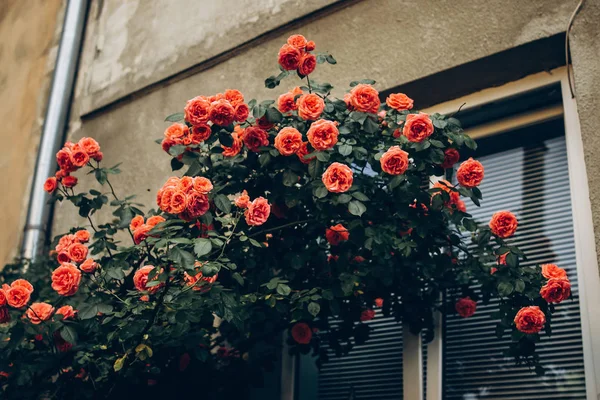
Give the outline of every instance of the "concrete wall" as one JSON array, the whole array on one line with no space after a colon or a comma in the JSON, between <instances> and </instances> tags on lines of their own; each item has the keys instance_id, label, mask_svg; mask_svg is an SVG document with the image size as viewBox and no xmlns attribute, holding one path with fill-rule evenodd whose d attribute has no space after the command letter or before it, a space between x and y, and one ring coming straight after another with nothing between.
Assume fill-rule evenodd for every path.
<instances>
[{"instance_id":1,"label":"concrete wall","mask_svg":"<svg viewBox=\"0 0 600 400\"><path fill-rule=\"evenodd\" d=\"M33 169L36 157L46 99L56 51L57 21L61 19L62 0L1 0L0 5L0 119L2 122L0 128L0 172L2 192L0 199L0 218L2 225L0 232L0 267L11 260L17 253L22 234Z\"/></svg>"},{"instance_id":2,"label":"concrete wall","mask_svg":"<svg viewBox=\"0 0 600 400\"><path fill-rule=\"evenodd\" d=\"M274 92L264 88L263 79L277 71L276 58L278 49L290 33L301 33L317 43L317 50L332 51L339 65L319 67L313 79L332 82L340 95L350 80L372 77L380 90L390 89L491 55L558 35L564 32L577 0L536 0L527 2L512 0L433 0L296 1L274 0L195 2L184 0L175 1L173 15L161 2L105 0L101 9L95 1L90 15L81 70L72 115L71 133L72 137L93 136L101 143L108 164L124 161L124 173L115 180L117 190L138 193L140 202L153 206L155 192L170 174L169 157L152 141L160 137L167 124L163 120L164 116L182 110L186 100L199 94L212 94L233 87L240 89L248 98L274 98L295 83L287 80ZM588 0L576 20L572 38L574 67L580 95L579 102L590 179L596 231L600 233L600 176L597 156L600 152L600 142L593 127L600 126L597 113L599 88L598 53L598 0ZM57 211L56 232L64 231L71 223L72 207L64 205ZM410 92L417 106L428 97L428 93ZM156 34L173 29L166 40L158 40ZM198 9L189 8L191 3L204 5ZM453 85L461 86L466 83L458 80ZM521 76L508 76L507 81ZM118 8L124 12L116 17ZM192 18L176 17L183 14Z\"/></svg>"}]
</instances>

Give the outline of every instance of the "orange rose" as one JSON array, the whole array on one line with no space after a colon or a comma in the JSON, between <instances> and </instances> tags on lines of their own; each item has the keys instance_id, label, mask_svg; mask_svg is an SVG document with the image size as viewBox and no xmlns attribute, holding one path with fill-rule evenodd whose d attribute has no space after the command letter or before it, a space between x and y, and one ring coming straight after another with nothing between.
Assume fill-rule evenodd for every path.
<instances>
[{"instance_id":1,"label":"orange rose","mask_svg":"<svg viewBox=\"0 0 600 400\"><path fill-rule=\"evenodd\" d=\"M68 263L64 263L53 271L51 279L52 281L52 287L60 296L72 296L77 292L81 279L81 272L75 265Z\"/></svg>"},{"instance_id":2,"label":"orange rose","mask_svg":"<svg viewBox=\"0 0 600 400\"><path fill-rule=\"evenodd\" d=\"M207 178L203 177L194 177L193 180L193 189L202 194L207 194L213 189L213 185L211 181Z\"/></svg>"},{"instance_id":3,"label":"orange rose","mask_svg":"<svg viewBox=\"0 0 600 400\"><path fill-rule=\"evenodd\" d=\"M460 200L460 194L456 191L452 190L453 186L451 183L446 180L440 180L433 185L433 188L438 188L445 192L449 194L449 199L446 203L447 206L453 204L457 204ZM435 193L434 196L439 194L440 193Z\"/></svg>"},{"instance_id":4,"label":"orange rose","mask_svg":"<svg viewBox=\"0 0 600 400\"><path fill-rule=\"evenodd\" d=\"M268 135L266 131L258 127L250 126L244 130L243 141L248 149L254 152L258 152L260 147L268 146L269 144Z\"/></svg>"},{"instance_id":5,"label":"orange rose","mask_svg":"<svg viewBox=\"0 0 600 400\"><path fill-rule=\"evenodd\" d=\"M509 253L508 252L497 256L497 265L507 265L506 258Z\"/></svg>"},{"instance_id":6,"label":"orange rose","mask_svg":"<svg viewBox=\"0 0 600 400\"><path fill-rule=\"evenodd\" d=\"M89 258L83 262L80 266L81 271L88 273L93 273L98 267L98 265L93 259ZM134 236L134 242L135 240L135 234Z\"/></svg>"},{"instance_id":7,"label":"orange rose","mask_svg":"<svg viewBox=\"0 0 600 400\"><path fill-rule=\"evenodd\" d=\"M302 54L300 50L293 46L288 44L284 44L280 49L278 55L278 62L281 67L285 70L295 70L298 68Z\"/></svg>"},{"instance_id":8,"label":"orange rose","mask_svg":"<svg viewBox=\"0 0 600 400\"><path fill-rule=\"evenodd\" d=\"M140 215L136 215L131 221L129 226L130 230L134 231L135 230L139 227L144 224L144 217Z\"/></svg>"},{"instance_id":9,"label":"orange rose","mask_svg":"<svg viewBox=\"0 0 600 400\"><path fill-rule=\"evenodd\" d=\"M185 212L184 212L178 216L185 220L190 221L203 215L209 210L210 206L208 198L205 194L201 194L196 192L192 192L187 194L186 201L186 205Z\"/></svg>"},{"instance_id":10,"label":"orange rose","mask_svg":"<svg viewBox=\"0 0 600 400\"><path fill-rule=\"evenodd\" d=\"M3 290L6 297L7 304L14 308L21 308L27 305L30 300L30 296L31 292L24 287L20 286L12 287Z\"/></svg>"},{"instance_id":11,"label":"orange rose","mask_svg":"<svg viewBox=\"0 0 600 400\"><path fill-rule=\"evenodd\" d=\"M223 126L228 126L234 121L235 117L235 109L228 100L221 99L211 103L209 110L209 118L211 122L216 125Z\"/></svg>"},{"instance_id":12,"label":"orange rose","mask_svg":"<svg viewBox=\"0 0 600 400\"><path fill-rule=\"evenodd\" d=\"M246 190L243 190L242 194L236 198L235 203L237 207L243 208L247 208L249 201L250 203L250 198Z\"/></svg>"},{"instance_id":13,"label":"orange rose","mask_svg":"<svg viewBox=\"0 0 600 400\"><path fill-rule=\"evenodd\" d=\"M366 84L357 84L350 92L350 102L352 107L356 110L361 112L372 113L377 113L380 105L379 92L370 85Z\"/></svg>"},{"instance_id":14,"label":"orange rose","mask_svg":"<svg viewBox=\"0 0 600 400\"><path fill-rule=\"evenodd\" d=\"M459 199L455 204L457 209L462 212L465 213L467 212L466 206L465 202Z\"/></svg>"},{"instance_id":15,"label":"orange rose","mask_svg":"<svg viewBox=\"0 0 600 400\"><path fill-rule=\"evenodd\" d=\"M444 160L442 164L441 163L441 167L445 169L452 168L456 162L458 162L460 158L460 154L459 153L456 149L452 148L449 148L444 151Z\"/></svg>"},{"instance_id":16,"label":"orange rose","mask_svg":"<svg viewBox=\"0 0 600 400\"><path fill-rule=\"evenodd\" d=\"M337 143L339 131L337 127L337 122L328 121L328 120L321 119L312 123L307 133L307 138L314 149L319 150L326 150L332 148Z\"/></svg>"},{"instance_id":17,"label":"orange rose","mask_svg":"<svg viewBox=\"0 0 600 400\"><path fill-rule=\"evenodd\" d=\"M251 226L258 226L264 224L267 220L270 214L271 207L266 199L262 197L258 197L250 203L246 209L244 214L245 218L247 224Z\"/></svg>"},{"instance_id":18,"label":"orange rose","mask_svg":"<svg viewBox=\"0 0 600 400\"><path fill-rule=\"evenodd\" d=\"M241 136L243 137L242 130L239 126L235 126L233 134L232 132L233 143L231 147L221 146L223 149L223 153L222 153L224 157L232 157L236 155L241 151L243 143Z\"/></svg>"},{"instance_id":19,"label":"orange rose","mask_svg":"<svg viewBox=\"0 0 600 400\"><path fill-rule=\"evenodd\" d=\"M433 134L434 128L431 120L427 113L421 113L417 114L411 114L407 115L405 123L403 129L403 134L409 141L414 142L421 142L426 139Z\"/></svg>"},{"instance_id":20,"label":"orange rose","mask_svg":"<svg viewBox=\"0 0 600 400\"><path fill-rule=\"evenodd\" d=\"M552 278L548 280L547 284L542 287L540 291L540 294L543 299L549 303L558 303L569 298L571 294L571 285L568 279L564 278Z\"/></svg>"},{"instance_id":21,"label":"orange rose","mask_svg":"<svg viewBox=\"0 0 600 400\"><path fill-rule=\"evenodd\" d=\"M484 166L478 161L472 159L474 158L470 158L461 164L457 171L457 179L460 184L464 187L469 188L473 188L481 184L484 177Z\"/></svg>"},{"instance_id":22,"label":"orange rose","mask_svg":"<svg viewBox=\"0 0 600 400\"><path fill-rule=\"evenodd\" d=\"M164 217L160 216L151 216L146 222L146 224L151 227L155 227L158 224L166 221Z\"/></svg>"},{"instance_id":23,"label":"orange rose","mask_svg":"<svg viewBox=\"0 0 600 400\"><path fill-rule=\"evenodd\" d=\"M316 94L305 94L300 96L297 102L298 109L298 113L299 117L305 120L315 120L320 117L325 107L324 100Z\"/></svg>"},{"instance_id":24,"label":"orange rose","mask_svg":"<svg viewBox=\"0 0 600 400\"><path fill-rule=\"evenodd\" d=\"M4 290L0 289L0 307L2 307L6 305L7 303L6 294L5 296Z\"/></svg>"},{"instance_id":25,"label":"orange rose","mask_svg":"<svg viewBox=\"0 0 600 400\"><path fill-rule=\"evenodd\" d=\"M155 286L147 287L147 284L149 280L149 273L156 268L151 265L146 265L135 272L133 280L135 288L139 291L147 291L151 294L153 294L160 290L161 287L164 286L164 283L159 283L161 284ZM152 279L156 280L157 276Z\"/></svg>"},{"instance_id":26,"label":"orange rose","mask_svg":"<svg viewBox=\"0 0 600 400\"><path fill-rule=\"evenodd\" d=\"M70 150L65 148L64 148L60 150L59 150L56 155L57 162L61 170L68 172L71 172L76 170L76 169L72 163L70 155Z\"/></svg>"},{"instance_id":27,"label":"orange rose","mask_svg":"<svg viewBox=\"0 0 600 400\"><path fill-rule=\"evenodd\" d=\"M515 324L517 329L521 332L528 334L534 334L540 332L546 322L546 318L545 315L538 306L527 306L529 307L524 307L519 310L514 319Z\"/></svg>"},{"instance_id":28,"label":"orange rose","mask_svg":"<svg viewBox=\"0 0 600 400\"><path fill-rule=\"evenodd\" d=\"M54 248L57 252L66 251L70 245L76 242L77 242L77 240L76 236L72 234L67 234L69 235L65 235L59 239L58 245Z\"/></svg>"},{"instance_id":29,"label":"orange rose","mask_svg":"<svg viewBox=\"0 0 600 400\"><path fill-rule=\"evenodd\" d=\"M541 266L542 274L546 279L559 278L567 278L567 272L563 269L554 264L544 264L542 265Z\"/></svg>"},{"instance_id":30,"label":"orange rose","mask_svg":"<svg viewBox=\"0 0 600 400\"><path fill-rule=\"evenodd\" d=\"M347 191L351 188L353 181L353 172L348 166L334 161L325 171L322 176L322 181L329 192L338 193L342 193Z\"/></svg>"},{"instance_id":31,"label":"orange rose","mask_svg":"<svg viewBox=\"0 0 600 400\"><path fill-rule=\"evenodd\" d=\"M180 178L179 178L176 185L175 184L176 189L177 189L185 193L189 191L193 186L193 181L192 177L188 176L184 176Z\"/></svg>"},{"instance_id":32,"label":"orange rose","mask_svg":"<svg viewBox=\"0 0 600 400\"><path fill-rule=\"evenodd\" d=\"M179 190L175 190L170 200L170 213L174 214L178 214L183 212L185 210L186 206L186 195L183 191Z\"/></svg>"},{"instance_id":33,"label":"orange rose","mask_svg":"<svg viewBox=\"0 0 600 400\"><path fill-rule=\"evenodd\" d=\"M86 165L89 161L89 157L87 153L82 149L78 146L72 150L70 154L72 164L76 167L80 168Z\"/></svg>"},{"instance_id":34,"label":"orange rose","mask_svg":"<svg viewBox=\"0 0 600 400\"><path fill-rule=\"evenodd\" d=\"M57 186L57 181L56 177L49 177L45 182L43 188L47 193L52 193L56 190Z\"/></svg>"},{"instance_id":35,"label":"orange rose","mask_svg":"<svg viewBox=\"0 0 600 400\"><path fill-rule=\"evenodd\" d=\"M28 309L26 313L27 318L29 319L32 324L40 324L41 322L49 320L54 312L54 307L48 303L42 302L38 302L32 304Z\"/></svg>"},{"instance_id":36,"label":"orange rose","mask_svg":"<svg viewBox=\"0 0 600 400\"><path fill-rule=\"evenodd\" d=\"M64 187L71 188L77 185L78 180L76 177L72 176L66 176L62 179L62 183Z\"/></svg>"},{"instance_id":37,"label":"orange rose","mask_svg":"<svg viewBox=\"0 0 600 400\"><path fill-rule=\"evenodd\" d=\"M507 211L500 211L493 214L493 215L489 223L489 227L494 235L501 238L507 238L513 235L517 229L518 223L517 218L511 212Z\"/></svg>"},{"instance_id":38,"label":"orange rose","mask_svg":"<svg viewBox=\"0 0 600 400\"><path fill-rule=\"evenodd\" d=\"M88 252L88 248L84 245L80 243L74 243L69 246L68 251L69 256L72 261L79 263L83 262L87 256Z\"/></svg>"},{"instance_id":39,"label":"orange rose","mask_svg":"<svg viewBox=\"0 0 600 400\"><path fill-rule=\"evenodd\" d=\"M307 76L315 70L317 62L316 61L316 57L312 54L306 53L301 56L298 68L298 73L303 76Z\"/></svg>"},{"instance_id":40,"label":"orange rose","mask_svg":"<svg viewBox=\"0 0 600 400\"><path fill-rule=\"evenodd\" d=\"M413 109L413 100L406 95L402 93L396 93L394 94L390 94L386 100L386 104L391 108L400 111Z\"/></svg>"},{"instance_id":41,"label":"orange rose","mask_svg":"<svg viewBox=\"0 0 600 400\"><path fill-rule=\"evenodd\" d=\"M297 129L290 127L286 127L279 131L275 139L274 146L282 155L286 156L290 156L294 154L299 150L302 143L302 135Z\"/></svg>"},{"instance_id":42,"label":"orange rose","mask_svg":"<svg viewBox=\"0 0 600 400\"><path fill-rule=\"evenodd\" d=\"M199 125L205 123L209 120L209 116L210 102L203 96L198 96L194 98L189 100L188 100L184 109L185 120L194 126Z\"/></svg>"},{"instance_id":43,"label":"orange rose","mask_svg":"<svg viewBox=\"0 0 600 400\"><path fill-rule=\"evenodd\" d=\"M325 235L328 242L330 244L333 246L336 246L340 243L349 240L349 233L346 227L341 224L337 224L326 229Z\"/></svg>"},{"instance_id":44,"label":"orange rose","mask_svg":"<svg viewBox=\"0 0 600 400\"><path fill-rule=\"evenodd\" d=\"M58 253L57 258L57 260L59 263L60 264L72 261L67 251L66 250L63 252Z\"/></svg>"},{"instance_id":45,"label":"orange rose","mask_svg":"<svg viewBox=\"0 0 600 400\"><path fill-rule=\"evenodd\" d=\"M235 121L239 122L243 122L246 121L249 115L249 110L250 112L248 105L244 103L242 103L235 106L235 110L234 111L235 115L234 117Z\"/></svg>"},{"instance_id":46,"label":"orange rose","mask_svg":"<svg viewBox=\"0 0 600 400\"><path fill-rule=\"evenodd\" d=\"M476 309L476 302L469 297L465 297L458 300L455 305L455 308L457 312L461 317L466 318L471 316L475 313Z\"/></svg>"},{"instance_id":47,"label":"orange rose","mask_svg":"<svg viewBox=\"0 0 600 400\"><path fill-rule=\"evenodd\" d=\"M310 153L308 149L308 142L303 142L300 147L296 153L301 162L305 164L309 164L310 162L316 158L315 156L305 159L305 155L306 157Z\"/></svg>"},{"instance_id":48,"label":"orange rose","mask_svg":"<svg viewBox=\"0 0 600 400\"><path fill-rule=\"evenodd\" d=\"M205 286L212 285L218 279L218 273L210 277L204 277L201 271L197 273L197 274L193 276L184 271L184 280L188 286L193 286L192 290L205 292L208 288ZM202 284L198 284L199 281Z\"/></svg>"},{"instance_id":49,"label":"orange rose","mask_svg":"<svg viewBox=\"0 0 600 400\"><path fill-rule=\"evenodd\" d=\"M385 301L381 298L377 298L373 300L375 301L374 302L375 306L379 308L383 306L384 302Z\"/></svg>"},{"instance_id":50,"label":"orange rose","mask_svg":"<svg viewBox=\"0 0 600 400\"><path fill-rule=\"evenodd\" d=\"M287 44L291 45L299 50L303 50L306 48L307 42L306 38L303 35L297 34L293 35L291 35L287 40Z\"/></svg>"},{"instance_id":51,"label":"orange rose","mask_svg":"<svg viewBox=\"0 0 600 400\"><path fill-rule=\"evenodd\" d=\"M360 317L360 321L364 322L367 321L374 319L375 315L375 311L371 309L367 309L362 311Z\"/></svg>"},{"instance_id":52,"label":"orange rose","mask_svg":"<svg viewBox=\"0 0 600 400\"><path fill-rule=\"evenodd\" d=\"M308 324L301 322L294 325L291 330L291 335L294 341L300 344L309 344L312 338L313 333Z\"/></svg>"},{"instance_id":53,"label":"orange rose","mask_svg":"<svg viewBox=\"0 0 600 400\"><path fill-rule=\"evenodd\" d=\"M76 315L76 310L74 310L72 306L68 305L65 305L56 310L56 314L62 315L64 317L61 319L65 320L70 319L74 319Z\"/></svg>"},{"instance_id":54,"label":"orange rose","mask_svg":"<svg viewBox=\"0 0 600 400\"><path fill-rule=\"evenodd\" d=\"M87 153L89 157L95 159L97 158L99 153L100 153L100 146L97 141L92 138L88 137L84 137L79 140L78 144L81 149Z\"/></svg>"},{"instance_id":55,"label":"orange rose","mask_svg":"<svg viewBox=\"0 0 600 400\"><path fill-rule=\"evenodd\" d=\"M20 287L21 287L28 291L29 293L33 293L34 289L34 288L30 282L24 279L18 279L11 283L11 288Z\"/></svg>"},{"instance_id":56,"label":"orange rose","mask_svg":"<svg viewBox=\"0 0 600 400\"><path fill-rule=\"evenodd\" d=\"M224 94L224 98L227 100L235 107L239 105L244 103L244 97L242 93L238 90L234 89L227 89Z\"/></svg>"},{"instance_id":57,"label":"orange rose","mask_svg":"<svg viewBox=\"0 0 600 400\"><path fill-rule=\"evenodd\" d=\"M409 162L408 153L404 151L398 146L392 146L384 153L380 159L381 168L385 172L391 175L400 175L405 173L409 166Z\"/></svg>"},{"instance_id":58,"label":"orange rose","mask_svg":"<svg viewBox=\"0 0 600 400\"><path fill-rule=\"evenodd\" d=\"M313 41L308 41L305 48L306 51L311 51L315 50L316 46L315 42Z\"/></svg>"},{"instance_id":59,"label":"orange rose","mask_svg":"<svg viewBox=\"0 0 600 400\"><path fill-rule=\"evenodd\" d=\"M90 238L90 233L86 230L80 230L75 233L75 235L76 239L80 242L82 243L86 243L89 242Z\"/></svg>"},{"instance_id":60,"label":"orange rose","mask_svg":"<svg viewBox=\"0 0 600 400\"><path fill-rule=\"evenodd\" d=\"M297 109L296 100L296 96L302 94L302 90L298 87L296 87L290 91L279 96L278 101L278 110L282 113L286 113Z\"/></svg>"},{"instance_id":61,"label":"orange rose","mask_svg":"<svg viewBox=\"0 0 600 400\"><path fill-rule=\"evenodd\" d=\"M210 126L204 123L202 123L192 127L191 139L193 144L198 144L206 140L210 137L212 132Z\"/></svg>"},{"instance_id":62,"label":"orange rose","mask_svg":"<svg viewBox=\"0 0 600 400\"><path fill-rule=\"evenodd\" d=\"M185 136L187 136L189 132L189 128L184 124L180 123L174 123L168 127L165 131L164 134L165 138L175 141L184 137Z\"/></svg>"}]
</instances>

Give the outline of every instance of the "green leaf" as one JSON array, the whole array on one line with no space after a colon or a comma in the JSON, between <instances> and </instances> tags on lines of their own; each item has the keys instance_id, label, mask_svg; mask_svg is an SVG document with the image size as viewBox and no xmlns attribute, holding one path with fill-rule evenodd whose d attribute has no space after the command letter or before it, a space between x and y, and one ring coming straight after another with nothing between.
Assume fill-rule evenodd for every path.
<instances>
[{"instance_id":1,"label":"green leaf","mask_svg":"<svg viewBox=\"0 0 600 400\"><path fill-rule=\"evenodd\" d=\"M194 256L189 252L178 247L173 247L168 254L168 258L176 263L181 266L187 269L191 269L194 268L195 260Z\"/></svg>"},{"instance_id":2,"label":"green leaf","mask_svg":"<svg viewBox=\"0 0 600 400\"><path fill-rule=\"evenodd\" d=\"M352 200L352 196L348 195L350 194L343 194L339 195L337 199L338 203L343 204L345 204L351 201Z\"/></svg>"},{"instance_id":3,"label":"green leaf","mask_svg":"<svg viewBox=\"0 0 600 400\"><path fill-rule=\"evenodd\" d=\"M520 279L517 279L515 282L514 287L515 285L515 291L521 293L523 293L525 289L526 286L524 281Z\"/></svg>"},{"instance_id":4,"label":"green leaf","mask_svg":"<svg viewBox=\"0 0 600 400\"><path fill-rule=\"evenodd\" d=\"M231 201L225 195L221 194L220 194L216 196L215 195L214 202L217 208L227 214L231 212Z\"/></svg>"},{"instance_id":5,"label":"green leaf","mask_svg":"<svg viewBox=\"0 0 600 400\"><path fill-rule=\"evenodd\" d=\"M266 111L266 117L269 122L276 123L280 122L283 118L283 117L280 111L275 108L270 107Z\"/></svg>"},{"instance_id":6,"label":"green leaf","mask_svg":"<svg viewBox=\"0 0 600 400\"><path fill-rule=\"evenodd\" d=\"M172 171L176 171L182 168L183 168L184 164L176 158L172 158L170 163Z\"/></svg>"},{"instance_id":7,"label":"green leaf","mask_svg":"<svg viewBox=\"0 0 600 400\"><path fill-rule=\"evenodd\" d=\"M212 244L211 240L204 238L199 238L194 241L194 253L195 253L197 257L201 257L205 255L210 253L212 249Z\"/></svg>"},{"instance_id":8,"label":"green leaf","mask_svg":"<svg viewBox=\"0 0 600 400\"><path fill-rule=\"evenodd\" d=\"M76 331L71 327L67 325L65 325L61 328L60 333L61 337L66 341L72 344L76 344L77 338L78 336Z\"/></svg>"},{"instance_id":9,"label":"green leaf","mask_svg":"<svg viewBox=\"0 0 600 400\"><path fill-rule=\"evenodd\" d=\"M249 238L250 243L254 246L259 248L263 247L262 244L255 240L256 239Z\"/></svg>"},{"instance_id":10,"label":"green leaf","mask_svg":"<svg viewBox=\"0 0 600 400\"><path fill-rule=\"evenodd\" d=\"M366 207L362 202L355 200L354 200L349 203L348 208L349 212L353 215L360 216L365 212L367 208Z\"/></svg>"},{"instance_id":11,"label":"green leaf","mask_svg":"<svg viewBox=\"0 0 600 400\"><path fill-rule=\"evenodd\" d=\"M123 367L126 359L127 358L127 354L126 354L122 357L117 359L114 364L113 367L114 371L116 372L120 371Z\"/></svg>"},{"instance_id":12,"label":"green leaf","mask_svg":"<svg viewBox=\"0 0 600 400\"><path fill-rule=\"evenodd\" d=\"M279 283L276 288L277 293L283 296L287 296L291 293L291 289L288 285L280 283Z\"/></svg>"},{"instance_id":13,"label":"green leaf","mask_svg":"<svg viewBox=\"0 0 600 400\"><path fill-rule=\"evenodd\" d=\"M326 60L329 64L333 64L332 65L337 63L337 62L334 57L330 54L327 54L326 56Z\"/></svg>"},{"instance_id":14,"label":"green leaf","mask_svg":"<svg viewBox=\"0 0 600 400\"><path fill-rule=\"evenodd\" d=\"M352 146L345 144L341 144L343 145L338 146L338 152L343 156L347 156L351 154L352 152Z\"/></svg>"},{"instance_id":15,"label":"green leaf","mask_svg":"<svg viewBox=\"0 0 600 400\"><path fill-rule=\"evenodd\" d=\"M234 272L232 275L232 276L240 286L244 286L244 280L242 276L237 272Z\"/></svg>"},{"instance_id":16,"label":"green leaf","mask_svg":"<svg viewBox=\"0 0 600 400\"><path fill-rule=\"evenodd\" d=\"M327 196L329 192L325 186L318 186L313 189L313 195L318 198L323 198Z\"/></svg>"},{"instance_id":17,"label":"green leaf","mask_svg":"<svg viewBox=\"0 0 600 400\"><path fill-rule=\"evenodd\" d=\"M224 130L221 130L218 135L218 137L220 144L226 147L231 147L233 144L234 140L232 135L228 132Z\"/></svg>"},{"instance_id":18,"label":"green leaf","mask_svg":"<svg viewBox=\"0 0 600 400\"><path fill-rule=\"evenodd\" d=\"M175 113L168 116L165 119L166 122L176 122L180 121L184 119L184 113L178 112L180 113Z\"/></svg>"},{"instance_id":19,"label":"green leaf","mask_svg":"<svg viewBox=\"0 0 600 400\"><path fill-rule=\"evenodd\" d=\"M379 124L372 119L371 118L367 118L364 123L363 126L363 130L368 133L373 134L379 131Z\"/></svg>"},{"instance_id":20,"label":"green leaf","mask_svg":"<svg viewBox=\"0 0 600 400\"><path fill-rule=\"evenodd\" d=\"M369 201L369 198L364 194L360 192L353 192L352 195L355 199L362 201Z\"/></svg>"},{"instance_id":21,"label":"green leaf","mask_svg":"<svg viewBox=\"0 0 600 400\"><path fill-rule=\"evenodd\" d=\"M399 186L405 179L405 176L403 175L397 175L389 182L389 186L392 190Z\"/></svg>"},{"instance_id":22,"label":"green leaf","mask_svg":"<svg viewBox=\"0 0 600 400\"><path fill-rule=\"evenodd\" d=\"M510 295L514 290L514 286L509 282L503 281L498 284L497 289L500 296L504 297Z\"/></svg>"},{"instance_id":23,"label":"green leaf","mask_svg":"<svg viewBox=\"0 0 600 400\"><path fill-rule=\"evenodd\" d=\"M290 170L286 170L283 174L283 183L284 185L289 187L293 186L298 183L298 178L300 177Z\"/></svg>"},{"instance_id":24,"label":"green leaf","mask_svg":"<svg viewBox=\"0 0 600 400\"><path fill-rule=\"evenodd\" d=\"M325 162L329 161L330 157L329 153L328 153L324 151L317 151L316 154L317 160L322 161L320 162Z\"/></svg>"},{"instance_id":25,"label":"green leaf","mask_svg":"<svg viewBox=\"0 0 600 400\"><path fill-rule=\"evenodd\" d=\"M77 315L82 320L90 319L96 317L99 311L98 308L97 304L85 304L80 307L79 307Z\"/></svg>"},{"instance_id":26,"label":"green leaf","mask_svg":"<svg viewBox=\"0 0 600 400\"><path fill-rule=\"evenodd\" d=\"M312 302L308 304L308 309L309 313L315 317L319 314L320 310L320 306L319 304L315 302Z\"/></svg>"},{"instance_id":27,"label":"green leaf","mask_svg":"<svg viewBox=\"0 0 600 400\"><path fill-rule=\"evenodd\" d=\"M264 167L271 161L272 157L269 153L261 153L258 157L259 163L261 167Z\"/></svg>"},{"instance_id":28,"label":"green leaf","mask_svg":"<svg viewBox=\"0 0 600 400\"><path fill-rule=\"evenodd\" d=\"M517 267L519 263L519 261L518 257L515 253L511 252L506 256L506 262L508 266L513 267Z\"/></svg>"}]
</instances>

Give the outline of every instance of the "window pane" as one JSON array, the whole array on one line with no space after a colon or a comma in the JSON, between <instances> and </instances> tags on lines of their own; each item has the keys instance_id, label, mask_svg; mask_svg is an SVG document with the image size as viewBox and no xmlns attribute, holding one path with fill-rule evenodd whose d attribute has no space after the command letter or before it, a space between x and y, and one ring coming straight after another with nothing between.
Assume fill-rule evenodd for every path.
<instances>
[{"instance_id":1,"label":"window pane","mask_svg":"<svg viewBox=\"0 0 600 400\"><path fill-rule=\"evenodd\" d=\"M563 119L520 130L479 140L479 149L475 155L485 166L485 178L481 187L484 198L480 208L468 204L468 211L482 223L487 223L494 212L501 210L512 210L519 218L519 226L514 241L530 258L524 264L554 263L566 269L572 284L574 298L558 305L552 321L553 332L551 336L544 335L537 348L543 364L547 369L547 376L540 377L524 366L515 366L514 359L502 356L510 340L506 335L501 341L495 335L495 321L489 316L496 308L498 302L492 301L487 305L478 304L476 315L465 320L453 314L446 317L444 337L444 399L585 399L584 371L575 256L568 170Z\"/></svg>"}]
</instances>

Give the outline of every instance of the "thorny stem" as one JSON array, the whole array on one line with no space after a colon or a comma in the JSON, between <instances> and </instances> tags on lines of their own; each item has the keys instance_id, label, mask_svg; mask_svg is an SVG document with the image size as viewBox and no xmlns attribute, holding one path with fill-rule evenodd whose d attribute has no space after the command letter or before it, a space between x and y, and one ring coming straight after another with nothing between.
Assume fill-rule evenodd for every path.
<instances>
[{"instance_id":1,"label":"thorny stem","mask_svg":"<svg viewBox=\"0 0 600 400\"><path fill-rule=\"evenodd\" d=\"M309 89L309 93L312 93L312 89L309 77L308 75L306 76L308 88Z\"/></svg>"}]
</instances>

